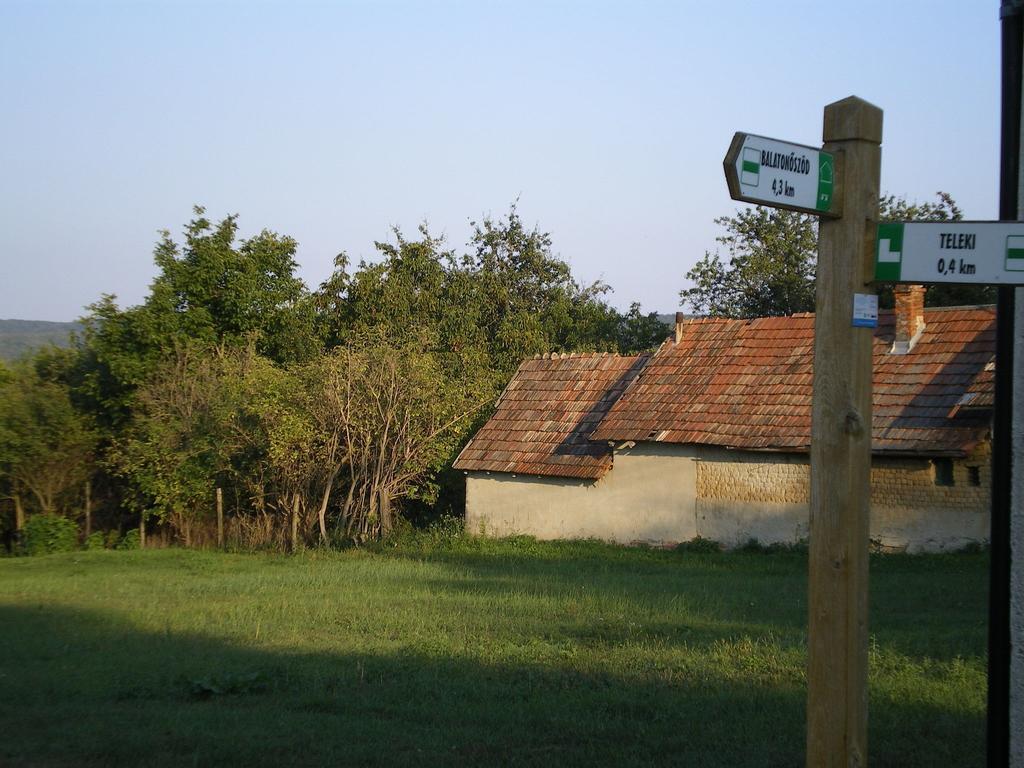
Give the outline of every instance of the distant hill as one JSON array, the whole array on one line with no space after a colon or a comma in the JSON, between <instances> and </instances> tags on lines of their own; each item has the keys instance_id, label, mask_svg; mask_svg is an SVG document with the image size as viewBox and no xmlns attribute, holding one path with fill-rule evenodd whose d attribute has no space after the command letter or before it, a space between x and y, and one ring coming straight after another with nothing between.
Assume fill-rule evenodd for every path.
<instances>
[{"instance_id":1,"label":"distant hill","mask_svg":"<svg viewBox=\"0 0 1024 768\"><path fill-rule=\"evenodd\" d=\"M59 322L5 319L0 319L0 359L8 361L16 359L28 352L49 344L61 347L70 346L70 333L80 331L81 327L78 322Z\"/></svg>"}]
</instances>

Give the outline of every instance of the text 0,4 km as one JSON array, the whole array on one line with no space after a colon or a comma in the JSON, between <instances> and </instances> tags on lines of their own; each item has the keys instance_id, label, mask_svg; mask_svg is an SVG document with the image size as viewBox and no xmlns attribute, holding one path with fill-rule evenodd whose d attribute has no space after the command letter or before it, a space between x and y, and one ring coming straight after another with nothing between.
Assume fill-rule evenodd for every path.
<instances>
[{"instance_id":1,"label":"text 0,4 km","mask_svg":"<svg viewBox=\"0 0 1024 768\"><path fill-rule=\"evenodd\" d=\"M940 257L937 262L937 270L938 274L943 276L962 275L976 275L976 267L974 263L969 263L962 259L950 258L948 261Z\"/></svg>"}]
</instances>

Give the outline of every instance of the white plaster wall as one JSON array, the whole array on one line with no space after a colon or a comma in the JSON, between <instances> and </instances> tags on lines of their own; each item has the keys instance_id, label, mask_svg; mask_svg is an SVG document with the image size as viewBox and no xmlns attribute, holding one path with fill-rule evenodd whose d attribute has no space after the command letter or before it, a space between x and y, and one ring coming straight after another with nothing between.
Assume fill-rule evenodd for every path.
<instances>
[{"instance_id":1,"label":"white plaster wall","mask_svg":"<svg viewBox=\"0 0 1024 768\"><path fill-rule=\"evenodd\" d=\"M735 501L712 499L698 501L698 533L701 537L716 541L727 547L742 546L752 539L763 545L781 543L794 543L808 538L809 507L806 503L782 503Z\"/></svg>"},{"instance_id":2,"label":"white plaster wall","mask_svg":"<svg viewBox=\"0 0 1024 768\"><path fill-rule=\"evenodd\" d=\"M986 511L967 511L962 509L940 508L921 509L873 504L870 511L870 539L885 548L904 550L911 553L951 551L973 544L985 543L989 540L990 514Z\"/></svg>"},{"instance_id":3,"label":"white plaster wall","mask_svg":"<svg viewBox=\"0 0 1024 768\"><path fill-rule=\"evenodd\" d=\"M701 536L734 548L754 539L763 544L798 542L808 537L808 501L809 469L806 455L731 451L719 448L646 443L615 453L613 469L598 482L475 472L467 476L467 527L470 532L499 536L523 533L543 539L570 538L597 538L624 543L643 542L669 544ZM989 533L988 493L961 484L968 474L963 467L956 468L958 486L951 488L934 486L928 460L875 459L870 528L871 539L887 549L921 552L950 550L987 541Z\"/></svg>"},{"instance_id":4,"label":"white plaster wall","mask_svg":"<svg viewBox=\"0 0 1024 768\"><path fill-rule=\"evenodd\" d=\"M542 539L575 538L596 538L623 543L645 542L667 544L691 540L697 533L694 508L695 471L692 453L673 446L647 443L615 453L614 468L598 481L590 481L472 472L467 476L466 499L466 526L470 532L496 536L526 534Z\"/></svg>"}]
</instances>

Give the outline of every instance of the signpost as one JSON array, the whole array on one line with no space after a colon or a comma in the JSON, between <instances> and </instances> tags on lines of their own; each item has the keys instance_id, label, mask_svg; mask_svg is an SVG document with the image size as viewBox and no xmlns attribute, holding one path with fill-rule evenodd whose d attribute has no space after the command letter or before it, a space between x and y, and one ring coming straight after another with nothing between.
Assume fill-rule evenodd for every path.
<instances>
[{"instance_id":1,"label":"signpost","mask_svg":"<svg viewBox=\"0 0 1024 768\"><path fill-rule=\"evenodd\" d=\"M1024 285L1024 222L896 222L879 224L875 253L875 280L882 282L907 283L963 283L997 285Z\"/></svg>"},{"instance_id":2,"label":"signpost","mask_svg":"<svg viewBox=\"0 0 1024 768\"><path fill-rule=\"evenodd\" d=\"M791 143L745 133L736 133L724 161L727 182L732 199L836 218L842 214L840 203L836 195L836 155L813 147Z\"/></svg>"},{"instance_id":3,"label":"signpost","mask_svg":"<svg viewBox=\"0 0 1024 768\"><path fill-rule=\"evenodd\" d=\"M815 327L811 452L807 746L807 766L861 766L866 765L868 564L868 515L871 450L871 342L878 309L872 283L963 283L999 285L992 492L987 764L1024 768L1024 737L1010 723L1021 721L1024 705L1024 560L1011 555L1024 550L1024 400L1012 385L1024 375L1024 288L1024 250L1024 155L1020 149L1024 68L1024 0L1002 0L1003 111L999 222L896 222L877 225L882 111L855 96L825 107L822 149L736 132L723 164L732 199L820 215Z\"/></svg>"},{"instance_id":4,"label":"signpost","mask_svg":"<svg viewBox=\"0 0 1024 768\"><path fill-rule=\"evenodd\" d=\"M866 762L867 707L868 507L870 498L872 337L877 311L871 256L878 212L882 111L857 97L851 97L825 107L822 149L741 133L735 134L723 164L732 199L821 215L817 277L811 441L807 747L807 766L863 766Z\"/></svg>"}]
</instances>

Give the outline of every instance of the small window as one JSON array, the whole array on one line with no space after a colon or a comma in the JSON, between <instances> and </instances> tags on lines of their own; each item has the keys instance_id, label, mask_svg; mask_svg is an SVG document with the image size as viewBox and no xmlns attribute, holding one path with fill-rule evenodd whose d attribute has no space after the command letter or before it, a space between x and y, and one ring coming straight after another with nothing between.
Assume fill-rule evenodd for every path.
<instances>
[{"instance_id":1,"label":"small window","mask_svg":"<svg viewBox=\"0 0 1024 768\"><path fill-rule=\"evenodd\" d=\"M954 486L953 463L951 458L937 458L932 461L934 481L935 485L942 486Z\"/></svg>"},{"instance_id":2,"label":"small window","mask_svg":"<svg viewBox=\"0 0 1024 768\"><path fill-rule=\"evenodd\" d=\"M968 477L968 481L971 486L981 486L981 475L979 466L967 466Z\"/></svg>"}]
</instances>

